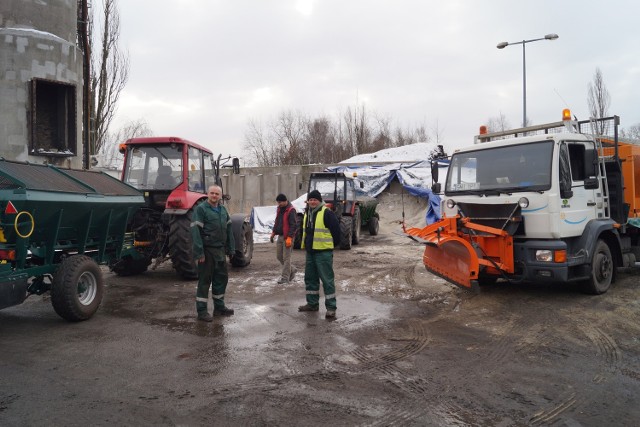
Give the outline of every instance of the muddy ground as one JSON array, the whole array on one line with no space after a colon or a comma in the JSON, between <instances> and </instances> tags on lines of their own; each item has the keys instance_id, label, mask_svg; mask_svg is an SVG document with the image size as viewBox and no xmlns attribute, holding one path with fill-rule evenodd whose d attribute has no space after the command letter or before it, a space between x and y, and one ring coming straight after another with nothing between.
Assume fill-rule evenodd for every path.
<instances>
[{"instance_id":1,"label":"muddy ground","mask_svg":"<svg viewBox=\"0 0 640 427\"><path fill-rule=\"evenodd\" d=\"M397 234L400 209L396 201L382 205L381 235L373 237L363 232L361 244L348 251L336 251L335 261L338 295L338 318L332 322L324 319L324 309L317 313L297 313L297 306L305 302L302 275L286 286L276 284L275 244L257 243L250 267L231 270L226 302L237 314L207 324L195 321L195 283L178 280L168 264L134 278L121 278L105 272L107 291L100 310L91 320L75 324L64 322L54 312L47 297L31 297L23 305L0 311L0 426L101 425L235 425L506 426L517 425L594 426L637 426L640 422L640 287L638 272L626 272L605 296L589 296L572 287L495 284L474 295L427 273L421 262L422 247ZM296 250L293 263L302 267L305 254ZM409 206L414 221L419 221L420 206Z\"/></svg>"}]
</instances>

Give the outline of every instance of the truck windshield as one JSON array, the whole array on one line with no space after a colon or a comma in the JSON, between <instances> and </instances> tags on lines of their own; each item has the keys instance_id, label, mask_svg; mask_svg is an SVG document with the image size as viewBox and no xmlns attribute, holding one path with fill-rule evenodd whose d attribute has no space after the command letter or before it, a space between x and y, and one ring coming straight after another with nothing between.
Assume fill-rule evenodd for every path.
<instances>
[{"instance_id":1,"label":"truck windshield","mask_svg":"<svg viewBox=\"0 0 640 427\"><path fill-rule=\"evenodd\" d=\"M170 145L156 145L146 144L144 145L127 146L128 150L124 173L124 181L129 184L138 189L145 190L145 189L170 190L176 187L182 180L182 170L183 166L182 155L182 146L174 144Z\"/></svg>"},{"instance_id":2,"label":"truck windshield","mask_svg":"<svg viewBox=\"0 0 640 427\"><path fill-rule=\"evenodd\" d=\"M542 141L527 144L511 145L465 152L457 153L452 156L445 188L445 194L493 194L548 190L551 185L551 170L553 150L553 141Z\"/></svg>"}]
</instances>

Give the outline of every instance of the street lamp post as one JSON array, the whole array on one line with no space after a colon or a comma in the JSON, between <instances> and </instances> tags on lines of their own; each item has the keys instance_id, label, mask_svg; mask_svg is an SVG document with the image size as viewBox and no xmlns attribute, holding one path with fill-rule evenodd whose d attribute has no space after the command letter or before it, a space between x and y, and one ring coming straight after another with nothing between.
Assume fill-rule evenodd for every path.
<instances>
[{"instance_id":1,"label":"street lamp post","mask_svg":"<svg viewBox=\"0 0 640 427\"><path fill-rule=\"evenodd\" d=\"M519 42L502 42L497 45L497 49L502 49L508 46L513 45L522 44L523 78L523 116L522 127L526 127L527 118L526 111L526 60L525 47L526 43L528 43L543 40L555 40L560 37L556 34L548 34L543 37L534 39L527 40L523 40Z\"/></svg>"}]
</instances>

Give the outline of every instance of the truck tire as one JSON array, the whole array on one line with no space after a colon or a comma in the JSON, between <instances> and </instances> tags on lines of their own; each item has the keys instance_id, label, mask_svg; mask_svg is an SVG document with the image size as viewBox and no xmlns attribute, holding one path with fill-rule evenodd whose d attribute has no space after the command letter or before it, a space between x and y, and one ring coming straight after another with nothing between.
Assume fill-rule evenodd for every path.
<instances>
[{"instance_id":1,"label":"truck tire","mask_svg":"<svg viewBox=\"0 0 640 427\"><path fill-rule=\"evenodd\" d=\"M372 216L368 223L368 230L370 235L374 236L378 235L379 229L379 218L377 213L373 216Z\"/></svg>"},{"instance_id":2,"label":"truck tire","mask_svg":"<svg viewBox=\"0 0 640 427\"><path fill-rule=\"evenodd\" d=\"M353 224L352 217L346 216L342 216L340 220L341 235L340 248L344 250L348 250L351 249L352 241L352 236Z\"/></svg>"},{"instance_id":3,"label":"truck tire","mask_svg":"<svg viewBox=\"0 0 640 427\"><path fill-rule=\"evenodd\" d=\"M241 214L232 215L232 224L236 249L234 257L231 260L231 265L235 267L245 267L249 265L252 259L253 249L253 230L250 224L244 221L245 215Z\"/></svg>"},{"instance_id":4,"label":"truck tire","mask_svg":"<svg viewBox=\"0 0 640 427\"><path fill-rule=\"evenodd\" d=\"M102 300L104 289L104 283L101 271L97 263L92 259L84 255L74 255L63 260L53 277L51 292L51 299L52 305L57 314L68 321L76 322L89 319L97 310Z\"/></svg>"},{"instance_id":5,"label":"truck tire","mask_svg":"<svg viewBox=\"0 0 640 427\"><path fill-rule=\"evenodd\" d=\"M607 292L612 282L615 266L609 246L603 240L599 239L596 244L591 264L591 276L584 284L584 289L586 293L597 295Z\"/></svg>"},{"instance_id":6,"label":"truck tire","mask_svg":"<svg viewBox=\"0 0 640 427\"><path fill-rule=\"evenodd\" d=\"M352 245L358 245L360 240L361 224L360 208L356 208L354 215L353 220Z\"/></svg>"},{"instance_id":7,"label":"truck tire","mask_svg":"<svg viewBox=\"0 0 640 427\"><path fill-rule=\"evenodd\" d=\"M126 256L116 262L110 266L111 270L117 275L123 277L136 275L146 272L151 262L151 259L147 258L134 259L130 256Z\"/></svg>"},{"instance_id":8,"label":"truck tire","mask_svg":"<svg viewBox=\"0 0 640 427\"><path fill-rule=\"evenodd\" d=\"M173 267L181 278L188 280L198 279L198 271L197 266L193 258L192 240L190 227L193 210L189 210L185 215L173 216L170 221L169 242L169 252L172 261Z\"/></svg>"}]
</instances>

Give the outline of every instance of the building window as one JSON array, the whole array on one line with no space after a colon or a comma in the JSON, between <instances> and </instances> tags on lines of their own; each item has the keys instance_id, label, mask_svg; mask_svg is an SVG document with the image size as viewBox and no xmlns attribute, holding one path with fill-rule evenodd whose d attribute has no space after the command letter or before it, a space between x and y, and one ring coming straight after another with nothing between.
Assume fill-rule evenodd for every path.
<instances>
[{"instance_id":1,"label":"building window","mask_svg":"<svg viewBox=\"0 0 640 427\"><path fill-rule=\"evenodd\" d=\"M31 85L31 105L30 130L31 134L30 147L30 154L35 155L58 156L75 156L77 148L76 121L76 89L75 85L34 78Z\"/></svg>"}]
</instances>

